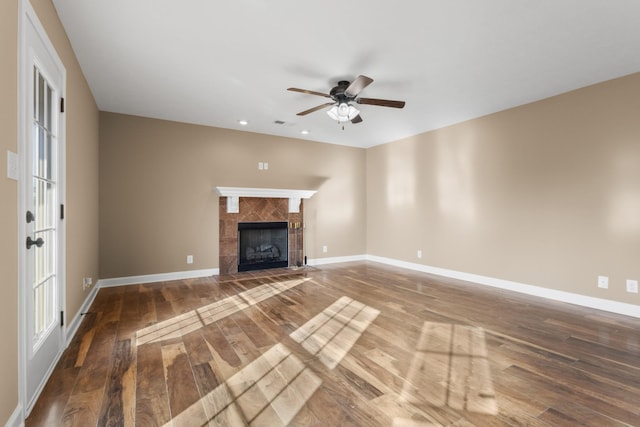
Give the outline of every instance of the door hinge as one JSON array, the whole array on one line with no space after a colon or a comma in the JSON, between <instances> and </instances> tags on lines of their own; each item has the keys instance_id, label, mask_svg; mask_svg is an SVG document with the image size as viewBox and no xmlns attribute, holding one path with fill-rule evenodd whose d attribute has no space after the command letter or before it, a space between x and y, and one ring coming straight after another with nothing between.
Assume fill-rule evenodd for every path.
<instances>
[{"instance_id":1,"label":"door hinge","mask_svg":"<svg viewBox=\"0 0 640 427\"><path fill-rule=\"evenodd\" d=\"M61 98L60 103L60 113L64 113L65 111L65 99L63 98Z\"/></svg>"},{"instance_id":2,"label":"door hinge","mask_svg":"<svg viewBox=\"0 0 640 427\"><path fill-rule=\"evenodd\" d=\"M61 311L60 314L60 325L61 327L64 326L64 311Z\"/></svg>"},{"instance_id":3,"label":"door hinge","mask_svg":"<svg viewBox=\"0 0 640 427\"><path fill-rule=\"evenodd\" d=\"M60 219L63 220L64 220L64 204L61 204L60 207Z\"/></svg>"}]
</instances>

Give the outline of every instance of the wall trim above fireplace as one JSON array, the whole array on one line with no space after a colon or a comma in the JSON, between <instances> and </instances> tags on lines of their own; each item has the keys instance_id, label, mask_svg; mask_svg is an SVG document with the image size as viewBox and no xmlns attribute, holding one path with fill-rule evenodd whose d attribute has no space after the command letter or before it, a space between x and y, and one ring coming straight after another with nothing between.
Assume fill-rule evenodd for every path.
<instances>
[{"instance_id":1,"label":"wall trim above fireplace","mask_svg":"<svg viewBox=\"0 0 640 427\"><path fill-rule=\"evenodd\" d=\"M239 197L266 198L287 198L289 201L289 213L298 213L301 200L310 198L318 191L312 190L274 189L264 188L229 187L216 187L216 191L219 196L227 197L227 213L239 213Z\"/></svg>"}]
</instances>

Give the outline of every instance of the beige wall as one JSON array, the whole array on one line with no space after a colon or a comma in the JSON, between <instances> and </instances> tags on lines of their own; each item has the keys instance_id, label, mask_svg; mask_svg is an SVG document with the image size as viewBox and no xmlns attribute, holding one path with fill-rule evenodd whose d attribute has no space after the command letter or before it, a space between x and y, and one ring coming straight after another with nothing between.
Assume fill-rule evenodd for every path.
<instances>
[{"instance_id":1,"label":"beige wall","mask_svg":"<svg viewBox=\"0 0 640 427\"><path fill-rule=\"evenodd\" d=\"M264 135L102 112L100 118L100 278L108 278L218 268L218 198L214 189L219 186L306 189L318 190L317 194L305 202L307 254L309 258L344 256L365 253L365 150ZM258 171L257 162L269 162L268 171ZM186 255L194 255L194 264L186 265ZM325 255L321 251L322 245L327 245L329 250Z\"/></svg>"},{"instance_id":2,"label":"beige wall","mask_svg":"<svg viewBox=\"0 0 640 427\"><path fill-rule=\"evenodd\" d=\"M6 166L6 156L7 150L17 153L17 113L18 13L18 0L0 1L0 75L0 154L0 198L2 206L0 210L0 325L0 342L4 348L0 352L0 377L2 381L0 388L0 424L4 425L15 409L18 403L18 312L17 308L18 296L17 201L18 182L7 179Z\"/></svg>"},{"instance_id":3,"label":"beige wall","mask_svg":"<svg viewBox=\"0 0 640 427\"><path fill-rule=\"evenodd\" d=\"M374 255L639 305L640 296L624 292L626 278L640 280L640 73L527 105L367 150L367 253ZM598 274L609 276L610 288L605 291L596 287ZM423 250L423 259L416 258L418 249Z\"/></svg>"},{"instance_id":4,"label":"beige wall","mask_svg":"<svg viewBox=\"0 0 640 427\"><path fill-rule=\"evenodd\" d=\"M98 207L97 203L98 155L98 111L55 10L50 0L33 0L32 4L67 71L67 111L65 115L67 135L67 221L66 305L68 322L76 315L86 295L82 290L82 277L98 277ZM0 248L1 281L0 292L0 321L3 326L0 333L0 341L4 346L0 356L0 424L4 424L18 406L18 308L18 235L17 182L6 178L6 150L18 152L18 117L18 42L19 0L7 0L0 3L0 68L0 127L2 134L0 141L0 197L2 201L0 212L0 233L2 244Z\"/></svg>"}]
</instances>

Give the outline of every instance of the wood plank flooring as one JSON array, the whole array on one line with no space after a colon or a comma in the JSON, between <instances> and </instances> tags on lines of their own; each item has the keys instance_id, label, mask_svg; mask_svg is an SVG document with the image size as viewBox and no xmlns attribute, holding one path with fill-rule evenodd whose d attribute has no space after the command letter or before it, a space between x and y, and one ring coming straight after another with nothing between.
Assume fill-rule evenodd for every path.
<instances>
[{"instance_id":1,"label":"wood plank flooring","mask_svg":"<svg viewBox=\"0 0 640 427\"><path fill-rule=\"evenodd\" d=\"M640 320L368 262L358 262L295 270L281 269L216 277L101 289L26 422L26 426L344 426L640 426Z\"/></svg>"}]
</instances>

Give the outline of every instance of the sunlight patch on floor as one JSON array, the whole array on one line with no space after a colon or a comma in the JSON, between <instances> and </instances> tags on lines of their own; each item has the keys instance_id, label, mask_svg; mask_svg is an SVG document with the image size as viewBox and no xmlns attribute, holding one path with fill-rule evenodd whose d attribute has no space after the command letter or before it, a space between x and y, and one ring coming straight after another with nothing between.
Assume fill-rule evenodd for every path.
<instances>
[{"instance_id":1,"label":"sunlight patch on floor","mask_svg":"<svg viewBox=\"0 0 640 427\"><path fill-rule=\"evenodd\" d=\"M490 371L483 328L441 323L425 322L400 397L404 401L414 404L426 404L436 407L449 407L453 409L494 415L499 412Z\"/></svg>"},{"instance_id":2,"label":"sunlight patch on floor","mask_svg":"<svg viewBox=\"0 0 640 427\"><path fill-rule=\"evenodd\" d=\"M226 425L287 426L321 385L323 381L282 343L278 343L182 412L173 417L165 426ZM295 331L290 336L330 369L334 369L380 312L353 299L344 296ZM243 297L244 304L248 306L248 301L260 301L272 296L272 292L255 293ZM213 309L219 316L232 310L226 304L236 305L236 299L227 299L224 310ZM210 323L220 319L209 316Z\"/></svg>"},{"instance_id":3,"label":"sunlight patch on floor","mask_svg":"<svg viewBox=\"0 0 640 427\"><path fill-rule=\"evenodd\" d=\"M310 279L306 278L265 284L248 290L213 303L179 315L167 320L159 322L137 331L137 345L163 341L182 336L219 320L232 314L243 310L294 287Z\"/></svg>"},{"instance_id":4,"label":"sunlight patch on floor","mask_svg":"<svg viewBox=\"0 0 640 427\"><path fill-rule=\"evenodd\" d=\"M321 379L304 365L302 361L293 354L280 342L263 354L187 409L173 418L165 427L203 425L208 424L238 426L244 425L287 426L322 383Z\"/></svg>"},{"instance_id":5,"label":"sunlight patch on floor","mask_svg":"<svg viewBox=\"0 0 640 427\"><path fill-rule=\"evenodd\" d=\"M343 296L334 303L306 323L297 330L290 334L291 338L302 345L307 351L318 358L327 368L332 369L336 367L362 334L378 315L380 311L347 297Z\"/></svg>"},{"instance_id":6,"label":"sunlight patch on floor","mask_svg":"<svg viewBox=\"0 0 640 427\"><path fill-rule=\"evenodd\" d=\"M442 427L442 424L429 422L427 421L414 420L406 418L395 418L392 423L392 427Z\"/></svg>"}]
</instances>

